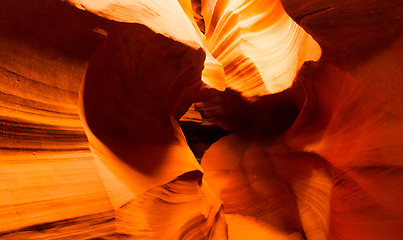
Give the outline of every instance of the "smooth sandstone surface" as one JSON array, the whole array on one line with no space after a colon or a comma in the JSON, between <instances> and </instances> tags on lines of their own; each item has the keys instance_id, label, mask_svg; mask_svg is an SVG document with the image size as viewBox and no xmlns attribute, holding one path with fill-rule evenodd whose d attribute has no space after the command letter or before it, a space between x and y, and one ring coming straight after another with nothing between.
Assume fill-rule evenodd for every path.
<instances>
[{"instance_id":1,"label":"smooth sandstone surface","mask_svg":"<svg viewBox=\"0 0 403 240\"><path fill-rule=\"evenodd\" d=\"M402 109L403 5L402 1L252 0L206 0L122 1L60 0L15 1L7 0L0 3L0 239L260 239L359 240L402 239L403 213L400 206L403 199L403 137Z\"/></svg>"}]
</instances>

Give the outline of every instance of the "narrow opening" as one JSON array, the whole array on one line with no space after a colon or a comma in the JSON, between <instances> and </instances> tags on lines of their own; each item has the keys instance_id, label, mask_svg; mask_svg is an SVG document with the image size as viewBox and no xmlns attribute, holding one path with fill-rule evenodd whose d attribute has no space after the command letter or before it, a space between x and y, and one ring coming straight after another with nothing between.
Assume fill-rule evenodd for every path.
<instances>
[{"instance_id":1,"label":"narrow opening","mask_svg":"<svg viewBox=\"0 0 403 240\"><path fill-rule=\"evenodd\" d=\"M204 18L201 13L202 6L201 1L202 0L191 0L192 6L194 18L200 30L204 35L205 32L205 25Z\"/></svg>"}]
</instances>

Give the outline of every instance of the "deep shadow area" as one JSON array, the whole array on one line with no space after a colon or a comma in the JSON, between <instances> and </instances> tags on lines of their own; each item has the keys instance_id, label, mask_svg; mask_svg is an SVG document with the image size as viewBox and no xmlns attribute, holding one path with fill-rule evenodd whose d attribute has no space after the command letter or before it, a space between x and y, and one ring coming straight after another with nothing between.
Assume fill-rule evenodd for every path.
<instances>
[{"instance_id":1,"label":"deep shadow area","mask_svg":"<svg viewBox=\"0 0 403 240\"><path fill-rule=\"evenodd\" d=\"M203 157L204 153L210 146L221 138L229 134L230 132L223 129L215 124L205 125L204 124L190 121L179 121L180 126L186 138L188 144L193 153L199 162L201 162L201 158Z\"/></svg>"}]
</instances>

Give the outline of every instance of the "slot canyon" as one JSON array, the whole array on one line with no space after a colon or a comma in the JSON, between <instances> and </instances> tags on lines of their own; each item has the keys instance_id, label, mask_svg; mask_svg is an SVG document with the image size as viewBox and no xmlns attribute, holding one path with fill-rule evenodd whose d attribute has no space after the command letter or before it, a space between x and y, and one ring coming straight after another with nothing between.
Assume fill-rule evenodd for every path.
<instances>
[{"instance_id":1,"label":"slot canyon","mask_svg":"<svg viewBox=\"0 0 403 240\"><path fill-rule=\"evenodd\" d=\"M20 240L33 239L67 239L224 240L403 240L403 0L71 0L0 0L0 239Z\"/></svg>"}]
</instances>

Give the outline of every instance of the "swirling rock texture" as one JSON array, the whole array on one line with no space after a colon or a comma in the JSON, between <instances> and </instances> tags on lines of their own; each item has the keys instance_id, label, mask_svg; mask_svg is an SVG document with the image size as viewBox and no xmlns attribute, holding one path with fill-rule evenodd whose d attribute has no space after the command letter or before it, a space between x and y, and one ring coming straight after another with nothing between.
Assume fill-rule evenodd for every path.
<instances>
[{"instance_id":1,"label":"swirling rock texture","mask_svg":"<svg viewBox=\"0 0 403 240\"><path fill-rule=\"evenodd\" d=\"M403 48L403 5L402 1L256 0L141 0L135 1L93 0L3 0L0 6L0 239L224 239L397 240L403 237L403 175L402 68Z\"/></svg>"}]
</instances>

